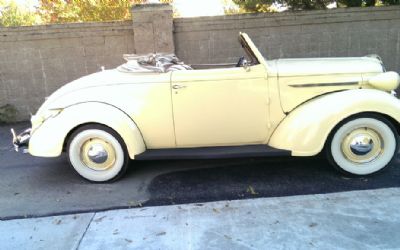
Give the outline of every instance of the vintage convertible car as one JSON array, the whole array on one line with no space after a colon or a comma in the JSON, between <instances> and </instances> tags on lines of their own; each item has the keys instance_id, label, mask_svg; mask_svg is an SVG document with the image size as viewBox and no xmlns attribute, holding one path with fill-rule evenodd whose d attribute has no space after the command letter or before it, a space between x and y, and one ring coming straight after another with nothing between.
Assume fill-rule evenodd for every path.
<instances>
[{"instance_id":1,"label":"vintage convertible car","mask_svg":"<svg viewBox=\"0 0 400 250\"><path fill-rule=\"evenodd\" d=\"M149 159L285 155L300 156L314 156L325 150L330 161L340 171L356 175L367 175L381 170L391 162L398 150L398 136L400 128L400 102L395 96L394 90L399 86L399 75L395 72L386 72L379 57L373 55L364 57L291 59L266 60L245 33L240 33L239 40L246 54L236 65L221 67L194 69L184 65L168 70L157 65L161 60L157 61L154 68L144 67L142 71L132 69L141 64L140 57L128 58L128 63L116 69L106 70L83 77L64 86L50 96L31 119L32 128L12 139L16 148L29 144L29 153L35 156L55 157L66 151L72 167L83 177L94 182L114 181L124 174L131 159ZM180 65L175 58L171 64Z\"/></svg>"}]
</instances>

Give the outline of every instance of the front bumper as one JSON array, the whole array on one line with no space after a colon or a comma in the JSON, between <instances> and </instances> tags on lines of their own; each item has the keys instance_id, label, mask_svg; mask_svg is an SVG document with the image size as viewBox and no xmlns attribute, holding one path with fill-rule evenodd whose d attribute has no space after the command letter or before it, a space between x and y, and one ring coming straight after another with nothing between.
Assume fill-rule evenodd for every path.
<instances>
[{"instance_id":1,"label":"front bumper","mask_svg":"<svg viewBox=\"0 0 400 250\"><path fill-rule=\"evenodd\" d=\"M32 128L28 128L21 133L17 135L16 134L14 129L11 129L12 137L13 137L12 142L16 151L19 152L21 149L23 153L27 153L29 152L28 148L29 146L29 142L31 135Z\"/></svg>"}]
</instances>

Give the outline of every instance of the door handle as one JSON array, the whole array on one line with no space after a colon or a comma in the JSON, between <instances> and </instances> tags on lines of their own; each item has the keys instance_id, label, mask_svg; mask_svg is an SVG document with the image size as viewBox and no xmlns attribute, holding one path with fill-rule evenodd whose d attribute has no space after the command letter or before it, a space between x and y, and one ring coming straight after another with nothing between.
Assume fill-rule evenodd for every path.
<instances>
[{"instance_id":1,"label":"door handle","mask_svg":"<svg viewBox=\"0 0 400 250\"><path fill-rule=\"evenodd\" d=\"M176 85L178 84L172 86L172 88L176 90L179 89L185 88L188 86L182 85Z\"/></svg>"}]
</instances>

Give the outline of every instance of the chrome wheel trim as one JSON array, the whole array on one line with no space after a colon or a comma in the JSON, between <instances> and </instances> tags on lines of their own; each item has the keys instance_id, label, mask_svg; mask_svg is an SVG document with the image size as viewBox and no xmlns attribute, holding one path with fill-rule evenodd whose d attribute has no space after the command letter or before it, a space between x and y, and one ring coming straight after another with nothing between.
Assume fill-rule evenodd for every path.
<instances>
[{"instance_id":1,"label":"chrome wheel trim","mask_svg":"<svg viewBox=\"0 0 400 250\"><path fill-rule=\"evenodd\" d=\"M375 160L383 154L384 150L384 145L382 137L373 129L366 127L362 127L364 128L359 128L352 131L346 135L342 142L341 148L344 156L348 160L357 164L367 163Z\"/></svg>"},{"instance_id":2,"label":"chrome wheel trim","mask_svg":"<svg viewBox=\"0 0 400 250\"><path fill-rule=\"evenodd\" d=\"M386 123L374 118L368 118L358 118L349 121L338 128L333 136L330 147L330 153L337 166L346 172L358 175L365 175L377 172L386 166L391 160L396 152L397 142L394 132ZM358 129L364 129L369 128L368 136L373 135L374 138L379 138L380 142L378 142L378 139L374 139L374 148L360 159L360 158L355 157L352 161L350 156L355 155L351 150L350 145L357 137L357 133L352 131L362 132ZM342 145L347 138L354 138L352 139L348 139L347 145L348 151L342 149L347 147ZM379 147L383 149L374 157ZM352 152L352 153L345 154L344 152ZM373 134L379 135L377 137Z\"/></svg>"},{"instance_id":3,"label":"chrome wheel trim","mask_svg":"<svg viewBox=\"0 0 400 250\"><path fill-rule=\"evenodd\" d=\"M114 163L115 163L116 157L115 151L111 144L105 140L100 138L91 138L84 142L81 148L80 155L82 162L88 167L92 169L97 171L101 171L106 170L113 167Z\"/></svg>"}]
</instances>

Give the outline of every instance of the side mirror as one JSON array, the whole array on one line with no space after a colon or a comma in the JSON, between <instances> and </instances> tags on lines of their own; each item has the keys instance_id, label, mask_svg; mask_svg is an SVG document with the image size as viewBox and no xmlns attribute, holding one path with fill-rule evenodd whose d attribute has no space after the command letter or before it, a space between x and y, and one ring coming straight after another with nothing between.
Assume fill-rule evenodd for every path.
<instances>
[{"instance_id":1,"label":"side mirror","mask_svg":"<svg viewBox=\"0 0 400 250\"><path fill-rule=\"evenodd\" d=\"M242 65L243 67L247 72L250 71L250 64L245 58L242 62Z\"/></svg>"}]
</instances>

